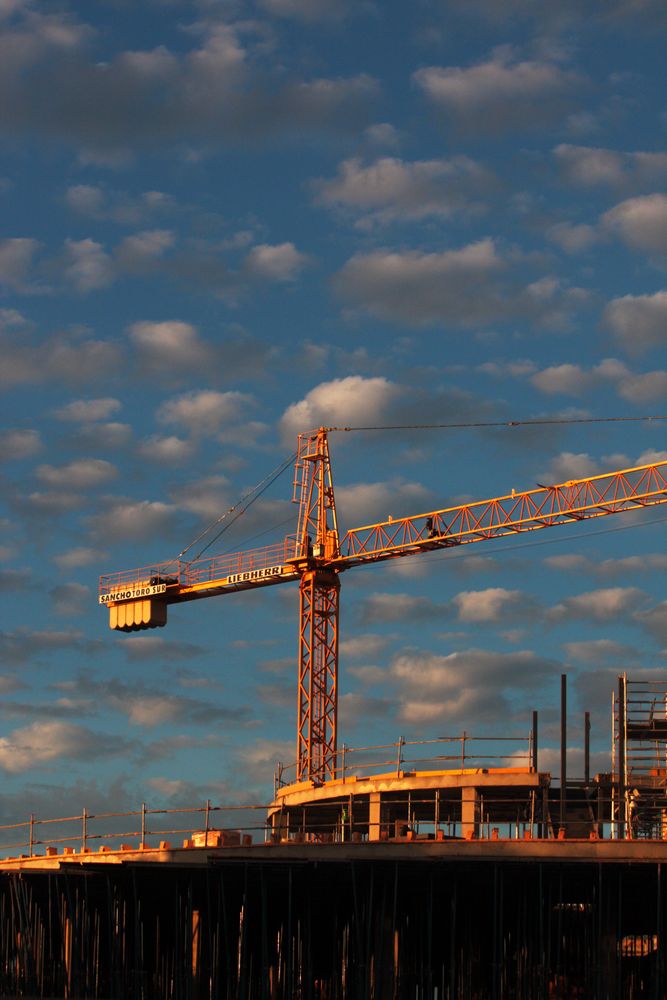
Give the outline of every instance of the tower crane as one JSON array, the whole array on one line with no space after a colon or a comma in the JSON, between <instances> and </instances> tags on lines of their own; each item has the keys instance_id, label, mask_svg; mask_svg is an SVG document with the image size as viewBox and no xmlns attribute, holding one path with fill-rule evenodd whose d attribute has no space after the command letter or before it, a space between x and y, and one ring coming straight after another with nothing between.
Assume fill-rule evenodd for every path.
<instances>
[{"instance_id":1,"label":"tower crane","mask_svg":"<svg viewBox=\"0 0 667 1000\"><path fill-rule=\"evenodd\" d=\"M332 428L322 428L299 435L295 466L293 501L298 504L297 532L280 543L221 556L167 562L101 576L99 603L108 607L110 628L127 632L165 626L168 605L296 581L300 583L296 780L321 783L336 777L340 574L356 566L445 549L667 503L667 462L658 462L508 495L361 526L339 535L328 436Z\"/></svg>"}]
</instances>

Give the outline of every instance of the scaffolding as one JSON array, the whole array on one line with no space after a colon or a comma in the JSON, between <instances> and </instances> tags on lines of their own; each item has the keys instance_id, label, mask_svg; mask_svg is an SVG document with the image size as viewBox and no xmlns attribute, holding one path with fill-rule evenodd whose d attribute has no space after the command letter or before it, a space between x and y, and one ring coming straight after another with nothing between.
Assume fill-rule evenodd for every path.
<instances>
[{"instance_id":1,"label":"scaffolding","mask_svg":"<svg viewBox=\"0 0 667 1000\"><path fill-rule=\"evenodd\" d=\"M618 678L618 688L612 697L612 835L618 839L663 839L667 834L667 677L644 679L630 679L626 672Z\"/></svg>"}]
</instances>

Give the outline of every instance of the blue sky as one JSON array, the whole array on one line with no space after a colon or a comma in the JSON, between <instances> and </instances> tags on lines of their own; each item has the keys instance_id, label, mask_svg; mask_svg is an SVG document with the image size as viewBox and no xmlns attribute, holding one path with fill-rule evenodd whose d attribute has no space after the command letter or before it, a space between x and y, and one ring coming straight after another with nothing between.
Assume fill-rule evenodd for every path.
<instances>
[{"instance_id":1,"label":"blue sky","mask_svg":"<svg viewBox=\"0 0 667 1000\"><path fill-rule=\"evenodd\" d=\"M539 3L526 0L395 3L310 0L101 0L95 4L0 0L0 326L4 415L2 431L0 746L3 820L77 809L269 798L274 760L295 757L297 592L289 585L172 608L168 628L131 637L111 633L97 599L97 575L175 557L194 537L293 450L297 432L324 424L406 424L644 415L664 413L667 393L667 107L664 88L665 9L659 0ZM615 518L588 526L355 570L342 577L341 739L351 745L459 733L527 733L532 708L540 709L544 744L557 745L559 674L570 676L572 771L581 770L582 712L593 712L594 764L604 769L609 741L609 697L619 671L663 670L666 632L664 520L658 509L642 518ZM666 457L663 422L527 428L332 435L331 446L342 528ZM268 543L291 530L291 481L287 474L227 533L214 553Z\"/></svg>"}]
</instances>

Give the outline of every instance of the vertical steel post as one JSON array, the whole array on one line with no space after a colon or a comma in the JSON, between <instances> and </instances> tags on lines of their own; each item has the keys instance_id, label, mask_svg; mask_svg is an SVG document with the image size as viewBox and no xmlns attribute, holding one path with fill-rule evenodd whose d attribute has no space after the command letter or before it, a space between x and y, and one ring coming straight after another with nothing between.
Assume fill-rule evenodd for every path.
<instances>
[{"instance_id":1,"label":"vertical steel post","mask_svg":"<svg viewBox=\"0 0 667 1000\"><path fill-rule=\"evenodd\" d=\"M663 937L662 896L662 864L658 862L656 868L656 939L657 943L656 954L655 987L657 996L663 996L663 964L664 960L662 952L663 946Z\"/></svg>"},{"instance_id":2,"label":"vertical steel post","mask_svg":"<svg viewBox=\"0 0 667 1000\"><path fill-rule=\"evenodd\" d=\"M586 711L584 715L584 777L585 785L588 786L590 782L590 733L591 729L590 716L590 712Z\"/></svg>"},{"instance_id":3,"label":"vertical steel post","mask_svg":"<svg viewBox=\"0 0 667 1000\"><path fill-rule=\"evenodd\" d=\"M145 846L146 830L146 804L142 801L141 814L141 847L144 848Z\"/></svg>"},{"instance_id":4,"label":"vertical steel post","mask_svg":"<svg viewBox=\"0 0 667 1000\"><path fill-rule=\"evenodd\" d=\"M88 816L86 808L84 806L82 814L82 851L84 851L87 845L87 820Z\"/></svg>"},{"instance_id":5,"label":"vertical steel post","mask_svg":"<svg viewBox=\"0 0 667 1000\"><path fill-rule=\"evenodd\" d=\"M401 767L401 763L402 749L404 742L404 737L400 736L397 746L398 746L397 756L396 773L397 777L400 776Z\"/></svg>"},{"instance_id":6,"label":"vertical steel post","mask_svg":"<svg viewBox=\"0 0 667 1000\"><path fill-rule=\"evenodd\" d=\"M567 801L567 794L566 790L567 782L567 674L561 674L561 735L560 758L560 801L559 824L561 829L565 829Z\"/></svg>"},{"instance_id":7,"label":"vertical steel post","mask_svg":"<svg viewBox=\"0 0 667 1000\"><path fill-rule=\"evenodd\" d=\"M532 715L531 753L531 767L534 772L538 772L538 712L533 710Z\"/></svg>"},{"instance_id":8,"label":"vertical steel post","mask_svg":"<svg viewBox=\"0 0 667 1000\"><path fill-rule=\"evenodd\" d=\"M627 696L626 683L626 674L619 676L618 699L618 787L617 798L618 804L617 833L618 839L626 839L627 804L626 800L627 784L626 761L626 700Z\"/></svg>"}]
</instances>

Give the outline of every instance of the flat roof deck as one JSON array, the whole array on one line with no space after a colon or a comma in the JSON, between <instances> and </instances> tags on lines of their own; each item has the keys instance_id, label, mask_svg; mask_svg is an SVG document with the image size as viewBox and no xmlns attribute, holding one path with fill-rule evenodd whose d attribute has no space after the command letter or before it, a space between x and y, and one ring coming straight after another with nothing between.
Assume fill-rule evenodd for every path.
<instances>
[{"instance_id":1,"label":"flat roof deck","mask_svg":"<svg viewBox=\"0 0 667 1000\"><path fill-rule=\"evenodd\" d=\"M229 847L157 847L110 849L103 852L77 852L2 859L0 863L0 874L21 870L35 872L95 868L111 865L200 867L232 862L243 864L268 862L317 863L408 861L457 861L529 863L533 862L630 863L667 863L667 840L525 839L434 840L423 838L402 838L376 842L315 843L294 841Z\"/></svg>"}]
</instances>

